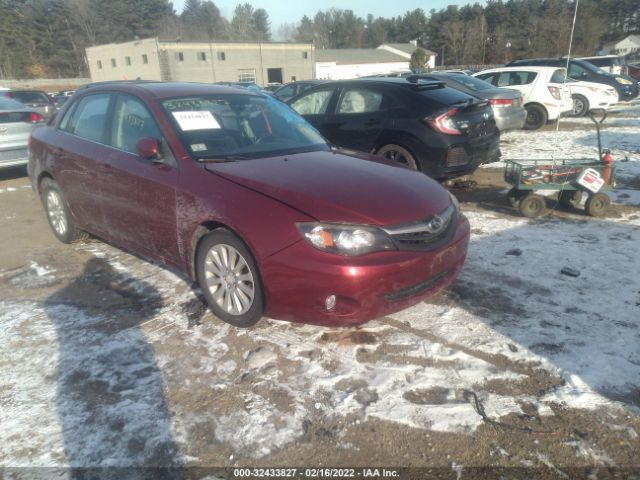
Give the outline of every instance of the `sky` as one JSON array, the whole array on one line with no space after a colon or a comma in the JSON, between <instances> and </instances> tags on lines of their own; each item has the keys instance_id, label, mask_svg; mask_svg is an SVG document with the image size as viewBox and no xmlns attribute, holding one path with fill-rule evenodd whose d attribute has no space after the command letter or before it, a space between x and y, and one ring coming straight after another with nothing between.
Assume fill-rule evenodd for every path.
<instances>
[{"instance_id":1,"label":"sky","mask_svg":"<svg viewBox=\"0 0 640 480\"><path fill-rule=\"evenodd\" d=\"M467 0L432 0L428 1L420 0L373 1L369 0L306 0L302 1L266 0L212 0L225 17L230 20L237 5L243 3L250 3L255 9L264 8L270 16L272 35L277 35L279 27L285 23L296 23L305 15L313 17L317 11L333 8L353 10L356 15L365 17L370 13L377 17L383 17L388 18L403 15L405 12L421 8L427 13L432 9L438 10L454 4L461 6L467 4L479 3L484 4L484 0L471 1ZM173 4L177 13L181 13L184 6L184 0L173 0Z\"/></svg>"}]
</instances>

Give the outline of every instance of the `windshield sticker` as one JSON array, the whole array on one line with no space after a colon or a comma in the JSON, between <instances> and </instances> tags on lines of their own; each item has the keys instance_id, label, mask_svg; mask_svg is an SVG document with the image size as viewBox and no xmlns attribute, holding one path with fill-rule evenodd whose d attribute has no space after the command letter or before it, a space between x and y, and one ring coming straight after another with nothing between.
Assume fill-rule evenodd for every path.
<instances>
[{"instance_id":1,"label":"windshield sticker","mask_svg":"<svg viewBox=\"0 0 640 480\"><path fill-rule=\"evenodd\" d=\"M221 127L210 111L204 110L198 111L186 111L172 112L172 114L183 131L213 129L220 129Z\"/></svg>"},{"instance_id":2,"label":"windshield sticker","mask_svg":"<svg viewBox=\"0 0 640 480\"><path fill-rule=\"evenodd\" d=\"M199 152L208 150L206 145L202 143L197 143L199 144L192 144L191 146L191 150L194 152Z\"/></svg>"}]
</instances>

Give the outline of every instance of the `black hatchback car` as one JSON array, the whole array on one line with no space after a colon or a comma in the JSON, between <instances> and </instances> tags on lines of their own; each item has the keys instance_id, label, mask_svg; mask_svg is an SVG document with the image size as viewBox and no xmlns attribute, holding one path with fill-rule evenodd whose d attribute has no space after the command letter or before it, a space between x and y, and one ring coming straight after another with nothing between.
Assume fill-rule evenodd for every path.
<instances>
[{"instance_id":1,"label":"black hatchback car","mask_svg":"<svg viewBox=\"0 0 640 480\"><path fill-rule=\"evenodd\" d=\"M630 101L637 97L639 93L639 89L638 82L633 78L623 75L609 73L585 60L575 59L569 60L568 76L576 80L605 84L615 88L618 93L619 101ZM519 66L543 66L566 67L567 63L567 58L544 58L540 59L535 59L515 60L505 65L506 67Z\"/></svg>"},{"instance_id":2,"label":"black hatchback car","mask_svg":"<svg viewBox=\"0 0 640 480\"><path fill-rule=\"evenodd\" d=\"M329 142L338 147L373 153L421 171L435 179L444 180L472 173L481 164L499 160L499 132L489 103L446 86L441 82L425 81L416 76L405 78L371 78L330 82L313 87L286 102L318 129Z\"/></svg>"}]
</instances>

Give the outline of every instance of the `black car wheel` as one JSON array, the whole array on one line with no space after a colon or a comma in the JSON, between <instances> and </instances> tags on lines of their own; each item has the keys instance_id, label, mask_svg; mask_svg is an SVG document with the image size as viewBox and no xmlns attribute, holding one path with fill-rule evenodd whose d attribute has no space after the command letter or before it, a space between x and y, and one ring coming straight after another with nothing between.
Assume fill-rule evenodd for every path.
<instances>
[{"instance_id":1,"label":"black car wheel","mask_svg":"<svg viewBox=\"0 0 640 480\"><path fill-rule=\"evenodd\" d=\"M588 214L595 217L601 217L605 215L607 210L610 205L610 199L608 195L604 193L596 193L594 194L590 194L585 204L585 209Z\"/></svg>"},{"instance_id":2,"label":"black car wheel","mask_svg":"<svg viewBox=\"0 0 640 480\"><path fill-rule=\"evenodd\" d=\"M247 328L257 323L262 316L264 308L262 283L253 257L250 251L238 237L226 229L215 229L203 238L199 245L196 258L196 273L198 283L202 290L210 308L217 317L226 322L237 327Z\"/></svg>"},{"instance_id":3,"label":"black car wheel","mask_svg":"<svg viewBox=\"0 0 640 480\"><path fill-rule=\"evenodd\" d=\"M519 206L519 210L522 215L529 218L535 218L541 216L545 212L546 208L546 204L545 199L543 196L531 193L529 193L520 200Z\"/></svg>"},{"instance_id":4,"label":"black car wheel","mask_svg":"<svg viewBox=\"0 0 640 480\"><path fill-rule=\"evenodd\" d=\"M542 107L538 105L527 105L525 108L527 112L526 122L524 128L526 129L533 130L541 128L547 123L548 116L546 110Z\"/></svg>"},{"instance_id":5,"label":"black car wheel","mask_svg":"<svg viewBox=\"0 0 640 480\"><path fill-rule=\"evenodd\" d=\"M418 170L417 162L412 154L405 148L399 145L393 144L387 144L377 150L376 154L388 159L402 164L413 170Z\"/></svg>"},{"instance_id":6,"label":"black car wheel","mask_svg":"<svg viewBox=\"0 0 640 480\"><path fill-rule=\"evenodd\" d=\"M588 111L590 106L588 100L584 96L577 94L572 95L573 103L573 110L571 116L578 117L584 116Z\"/></svg>"},{"instance_id":7,"label":"black car wheel","mask_svg":"<svg viewBox=\"0 0 640 480\"><path fill-rule=\"evenodd\" d=\"M66 202L59 186L56 182L49 178L42 179L40 187L41 198L44 205L48 220L55 236L63 243L71 243L88 238L88 234L76 227L71 216Z\"/></svg>"}]
</instances>

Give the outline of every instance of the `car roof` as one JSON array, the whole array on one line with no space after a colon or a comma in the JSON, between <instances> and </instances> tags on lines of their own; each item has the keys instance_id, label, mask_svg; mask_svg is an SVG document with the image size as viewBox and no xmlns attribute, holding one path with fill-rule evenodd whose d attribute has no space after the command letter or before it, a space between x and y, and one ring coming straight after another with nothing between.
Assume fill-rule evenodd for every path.
<instances>
[{"instance_id":1,"label":"car roof","mask_svg":"<svg viewBox=\"0 0 640 480\"><path fill-rule=\"evenodd\" d=\"M544 72L552 70L556 70L565 67L559 66L548 66L526 65L522 65L518 66L504 67L499 67L491 69L483 70L474 74L473 77L483 73L516 71L527 70L533 71Z\"/></svg>"},{"instance_id":2,"label":"car roof","mask_svg":"<svg viewBox=\"0 0 640 480\"><path fill-rule=\"evenodd\" d=\"M78 90L85 90L89 89L99 91L110 90L108 91L136 92L144 91L158 99L163 99L181 96L194 95L203 95L227 93L232 89L233 93L248 95L261 95L260 93L241 87L236 88L232 86L190 82L172 82L150 81L114 81L110 82L101 82L84 85Z\"/></svg>"}]
</instances>

